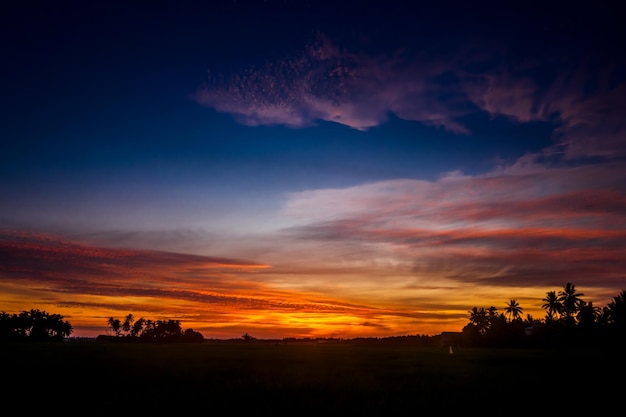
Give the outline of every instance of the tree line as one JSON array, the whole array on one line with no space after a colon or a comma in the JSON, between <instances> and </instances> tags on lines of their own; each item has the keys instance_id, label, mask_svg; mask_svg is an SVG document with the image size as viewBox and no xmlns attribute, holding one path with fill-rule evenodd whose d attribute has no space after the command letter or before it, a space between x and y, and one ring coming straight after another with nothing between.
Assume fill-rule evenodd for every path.
<instances>
[{"instance_id":1,"label":"tree line","mask_svg":"<svg viewBox=\"0 0 626 417\"><path fill-rule=\"evenodd\" d=\"M20 313L9 314L3 311L0 314L0 341L62 341L65 337L69 337L73 330L72 326L62 315L56 314L52 314L36 309L32 309L29 311L23 311Z\"/></svg>"},{"instance_id":2,"label":"tree line","mask_svg":"<svg viewBox=\"0 0 626 417\"><path fill-rule=\"evenodd\" d=\"M568 282L558 291L548 291L543 299L542 307L546 312L544 319L536 319L529 315L523 318L523 308L515 299L511 299L504 308L504 312L499 312L496 307L481 308L475 307L469 311L469 322L462 330L462 336L455 338L455 343L473 346L505 346L509 347L528 346L544 347L549 346L587 346L618 342L622 343L626 335L626 290L623 290L605 306L601 308L583 299L584 294L578 291L575 285Z\"/></svg>"},{"instance_id":3,"label":"tree line","mask_svg":"<svg viewBox=\"0 0 626 417\"><path fill-rule=\"evenodd\" d=\"M201 342L205 339L202 334L190 328L183 331L180 320L157 320L145 319L142 317L137 320L131 312L122 320L110 316L107 321L108 328L113 332L113 336L100 335L96 338L100 340L154 342Z\"/></svg>"}]
</instances>

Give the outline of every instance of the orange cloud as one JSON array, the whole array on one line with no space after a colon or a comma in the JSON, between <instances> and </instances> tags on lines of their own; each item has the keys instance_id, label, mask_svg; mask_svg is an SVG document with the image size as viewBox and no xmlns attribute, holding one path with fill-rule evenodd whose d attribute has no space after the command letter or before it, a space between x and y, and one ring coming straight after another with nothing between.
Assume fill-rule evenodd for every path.
<instances>
[{"instance_id":1,"label":"orange cloud","mask_svg":"<svg viewBox=\"0 0 626 417\"><path fill-rule=\"evenodd\" d=\"M93 335L107 333L106 320L110 317L123 317L127 314L154 319L178 319L187 327L203 332L206 337L238 337L246 332L258 337L327 337L331 335L345 337L369 335L386 321L385 330L397 334L407 332L416 318L403 311L387 310L324 294L320 291L287 288L253 277L273 270L267 264L231 259L163 252L101 248L44 235L5 231L0 234L0 255L5 261L0 268L0 300L10 313L36 308L61 314L72 323L78 335Z\"/></svg>"}]
</instances>

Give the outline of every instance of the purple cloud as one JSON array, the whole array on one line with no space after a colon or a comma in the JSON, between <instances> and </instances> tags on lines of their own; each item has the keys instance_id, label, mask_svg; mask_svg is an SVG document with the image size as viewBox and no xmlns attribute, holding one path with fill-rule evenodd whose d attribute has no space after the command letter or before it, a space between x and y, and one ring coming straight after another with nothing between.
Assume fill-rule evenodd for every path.
<instances>
[{"instance_id":1,"label":"purple cloud","mask_svg":"<svg viewBox=\"0 0 626 417\"><path fill-rule=\"evenodd\" d=\"M315 42L307 46L301 54L257 68L251 68L230 76L213 76L194 96L198 102L217 111L232 114L240 123L252 126L261 125L284 125L296 128L314 125L319 121L335 122L360 130L364 130L387 122L389 112L402 118L444 128L455 133L470 133L465 127L453 119L463 112L450 102L444 104L438 100L442 85L437 79L449 71L448 67L425 62L418 64L410 63L400 53L387 57L355 53L339 48L323 35L319 35Z\"/></svg>"},{"instance_id":2,"label":"purple cloud","mask_svg":"<svg viewBox=\"0 0 626 417\"><path fill-rule=\"evenodd\" d=\"M462 121L462 117L477 112L506 117L517 124L538 121L551 122L554 127L554 145L537 154L527 156L527 160L543 160L556 157L571 161L589 157L622 157L626 151L626 123L621 115L626 111L626 83L619 82L619 75L625 68L615 65L600 69L576 63L551 80L538 77L543 69L542 63L508 63L505 57L467 49L440 53L436 58L426 55L411 55L400 49L387 55L375 56L340 48L323 35L318 35L317 39L300 54L227 76L221 75L210 76L208 82L193 95L199 103L217 111L231 114L241 123L248 125L282 125L299 128L315 125L319 121L335 122L355 129L364 130L385 123L390 113L400 118L442 128L457 134L470 134L470 128Z\"/></svg>"},{"instance_id":3,"label":"purple cloud","mask_svg":"<svg viewBox=\"0 0 626 417\"><path fill-rule=\"evenodd\" d=\"M481 282L503 287L531 285L558 285L559 281L570 280L605 293L618 293L622 285L626 268L626 223L623 216L626 211L626 171L611 164L564 168L544 168L534 165L507 170L499 170L480 176L466 176L456 173L431 182L420 180L392 180L339 189L314 190L290 194L285 213L301 223L285 232L295 240L318 241L335 248L336 257L341 259L344 248L373 247L393 265L406 265L426 276L458 280L460 285L473 282Z\"/></svg>"}]
</instances>

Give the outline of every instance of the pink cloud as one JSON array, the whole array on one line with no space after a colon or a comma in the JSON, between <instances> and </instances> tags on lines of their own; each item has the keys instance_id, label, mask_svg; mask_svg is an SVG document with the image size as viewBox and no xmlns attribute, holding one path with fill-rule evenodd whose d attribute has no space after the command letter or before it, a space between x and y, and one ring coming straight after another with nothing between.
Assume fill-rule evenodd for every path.
<instances>
[{"instance_id":1,"label":"pink cloud","mask_svg":"<svg viewBox=\"0 0 626 417\"><path fill-rule=\"evenodd\" d=\"M493 116L502 115L510 118L518 122L526 122L545 119L545 115L540 113L536 109L538 88L532 80L526 77L517 77L509 74L497 73L488 73L484 75L473 75L465 79L463 86L469 97L477 106Z\"/></svg>"},{"instance_id":2,"label":"pink cloud","mask_svg":"<svg viewBox=\"0 0 626 417\"><path fill-rule=\"evenodd\" d=\"M406 179L384 181L341 189L313 190L290 194L285 213L300 223L288 232L296 239L319 241L335 247L338 258L343 246L388 248L387 256L397 265L418 265L421 272L456 279L461 283L487 281L493 286L541 285L576 278L579 283L617 293L624 282L626 266L626 187L626 171L609 164L569 168L518 167L512 170L499 170L480 176L467 176L455 173L432 182Z\"/></svg>"},{"instance_id":3,"label":"pink cloud","mask_svg":"<svg viewBox=\"0 0 626 417\"><path fill-rule=\"evenodd\" d=\"M482 74L463 74L461 83L470 100L480 108L493 116L502 115L521 123L535 121L551 121L554 125L554 145L535 155L527 155L526 159L542 160L546 157L562 156L569 161L593 157L620 158L626 154L626 121L622 116L626 110L626 83L620 80L624 70L623 66L609 66L599 69L587 64L582 63L563 72L546 86L541 86L527 75L510 71L495 70Z\"/></svg>"},{"instance_id":4,"label":"pink cloud","mask_svg":"<svg viewBox=\"0 0 626 417\"><path fill-rule=\"evenodd\" d=\"M457 133L469 134L466 127L453 119L463 113L449 104L440 102L437 98L441 84L435 80L450 68L432 63L410 64L401 56L371 56L341 49L324 36L319 34L315 42L307 46L301 54L268 64L261 68L245 70L230 77L216 76L194 94L195 101L217 111L231 114L241 123L252 126L280 124L296 128L314 125L319 121L327 121L342 124L358 130L364 130L387 122L390 112L404 119L418 121Z\"/></svg>"},{"instance_id":5,"label":"pink cloud","mask_svg":"<svg viewBox=\"0 0 626 417\"><path fill-rule=\"evenodd\" d=\"M518 163L544 163L547 159L572 160L589 157L622 157L626 148L626 124L622 115L626 109L626 83L618 81L624 67L613 66L599 70L589 65L573 64L552 80L532 76L542 71L542 63L518 65L502 56L494 57L479 51L460 49L451 53L439 53L436 58L416 54L412 56L400 49L387 55L369 55L340 48L322 34L298 55L257 68L252 68L227 77L213 76L194 96L198 102L217 111L232 114L240 122L247 125L284 125L296 128L311 126L321 121L335 122L355 129L364 130L385 123L391 113L400 118L442 128L454 133L468 135L472 133L461 117L483 111L494 117L505 117L516 123L543 122L552 123L554 130L554 144L539 152L525 156ZM479 73L468 68L481 68Z\"/></svg>"},{"instance_id":6,"label":"pink cloud","mask_svg":"<svg viewBox=\"0 0 626 417\"><path fill-rule=\"evenodd\" d=\"M555 134L562 138L561 142L567 159L575 159L593 157L609 157L618 158L626 156L626 121L623 116L626 111L626 83L612 84L607 80L614 78L614 74L610 72L603 72L595 77L589 77L581 82L598 82L597 88L589 92L570 81L570 85L563 87L566 93L554 98L551 102L552 109L557 110L562 124Z\"/></svg>"}]
</instances>

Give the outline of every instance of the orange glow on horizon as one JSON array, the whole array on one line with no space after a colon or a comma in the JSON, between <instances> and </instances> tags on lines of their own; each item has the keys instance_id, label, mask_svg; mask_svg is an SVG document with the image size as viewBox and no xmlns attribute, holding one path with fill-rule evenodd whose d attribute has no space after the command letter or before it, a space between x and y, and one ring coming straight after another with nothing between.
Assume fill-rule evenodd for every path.
<instances>
[{"instance_id":1,"label":"orange glow on horizon","mask_svg":"<svg viewBox=\"0 0 626 417\"><path fill-rule=\"evenodd\" d=\"M7 260L0 270L0 305L7 314L36 309L62 315L74 328L73 336L95 336L109 332L107 321L109 317L123 319L127 314L153 320L179 320L183 328L201 332L205 338L238 338L246 333L257 338L344 338L439 334L444 331L460 331L469 321L469 311L474 307L496 307L501 313L510 299L515 297L523 308L523 317L543 318L542 300L548 291L559 291L562 285L498 285L500 277L510 272L503 266L496 270L477 264L474 274L480 275L480 286L472 281L470 262L461 267L439 263L436 270L398 261L396 251L378 247L385 256L368 260L361 257L346 260L344 265L311 262L308 251L294 261L275 266L270 264L165 252L92 248L85 245L37 235L0 236L0 249ZM451 259L478 261L499 256L497 250L475 246L445 248L445 256ZM528 248L514 252L511 259L547 258L552 264L563 252L544 252ZM596 306L603 306L615 295L602 288L580 288ZM603 253L600 247L597 251L577 249L568 251L568 257L599 259L616 253ZM403 248L424 257L437 257L441 251L436 246L429 248ZM470 279L460 280L453 277L466 273ZM580 232L561 232L576 237Z\"/></svg>"}]
</instances>

